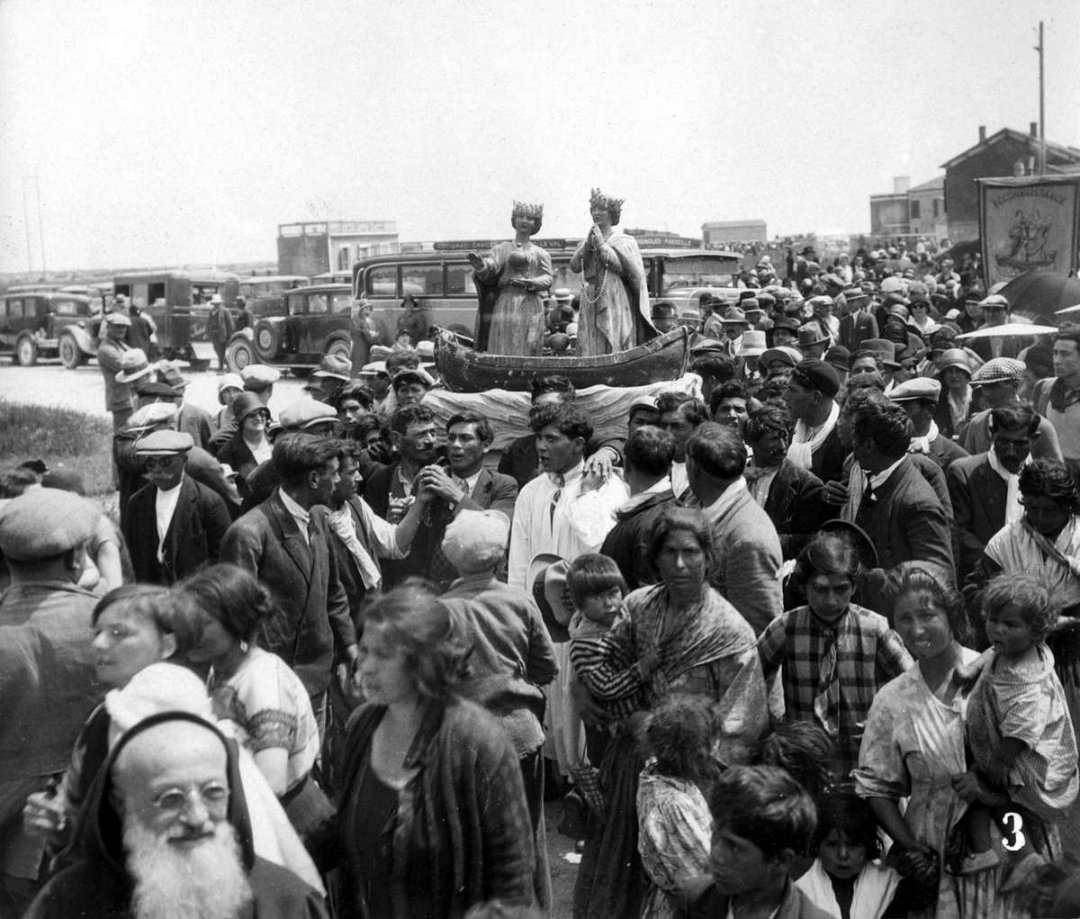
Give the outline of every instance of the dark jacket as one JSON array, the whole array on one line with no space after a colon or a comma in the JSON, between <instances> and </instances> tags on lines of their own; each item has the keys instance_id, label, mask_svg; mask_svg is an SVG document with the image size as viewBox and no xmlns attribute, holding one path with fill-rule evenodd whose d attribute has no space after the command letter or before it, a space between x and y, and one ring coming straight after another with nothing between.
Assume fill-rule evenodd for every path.
<instances>
[{"instance_id":1,"label":"dark jacket","mask_svg":"<svg viewBox=\"0 0 1080 919\"><path fill-rule=\"evenodd\" d=\"M872 314L867 310L861 310L840 318L839 343L849 349L853 355L859 349L863 341L879 338L877 322Z\"/></svg>"},{"instance_id":2,"label":"dark jacket","mask_svg":"<svg viewBox=\"0 0 1080 919\"><path fill-rule=\"evenodd\" d=\"M184 402L179 409L177 424L177 429L192 436L195 444L205 450L209 448L213 433L214 424L212 415L201 407Z\"/></svg>"},{"instance_id":3,"label":"dark jacket","mask_svg":"<svg viewBox=\"0 0 1080 919\"><path fill-rule=\"evenodd\" d=\"M821 480L811 472L784 458L771 484L763 507L776 528L780 541L784 559L795 558L800 550L824 522L834 515L833 510L824 500L824 486Z\"/></svg>"},{"instance_id":4,"label":"dark jacket","mask_svg":"<svg viewBox=\"0 0 1080 919\"><path fill-rule=\"evenodd\" d=\"M194 715L167 713L146 719L121 738L96 776L76 826L76 860L53 877L40 892L25 915L26 919L121 919L130 915L133 883L127 868L123 838L122 819L113 802L111 771L118 755L127 741L149 727L171 720L195 721L205 725ZM230 793L227 818L236 831L241 857L253 895L253 902L236 919L324 919L327 915L321 896L291 872L254 855L252 833L238 767L235 741L220 737L228 752L228 773Z\"/></svg>"},{"instance_id":5,"label":"dark jacket","mask_svg":"<svg viewBox=\"0 0 1080 919\"><path fill-rule=\"evenodd\" d=\"M138 490L131 498L124 517L124 536L129 548L136 580L141 582L170 585L206 565L217 563L223 536L232 522L223 498L185 474L181 482L179 498L164 541L164 560L159 563L157 557L158 540L156 516L156 485L149 484Z\"/></svg>"},{"instance_id":6,"label":"dark jacket","mask_svg":"<svg viewBox=\"0 0 1080 919\"><path fill-rule=\"evenodd\" d=\"M877 549L880 567L867 573L862 591L865 605L878 612L882 607L885 571L903 562L916 560L936 564L947 572L953 572L952 540L948 517L940 499L914 464L909 454L885 483L871 496L865 496L856 514L855 523L865 531Z\"/></svg>"},{"instance_id":7,"label":"dark jacket","mask_svg":"<svg viewBox=\"0 0 1080 919\"><path fill-rule=\"evenodd\" d=\"M297 672L310 695L316 696L328 688L333 664L347 646L355 644L356 636L347 600L330 547L325 507L317 506L311 509L310 545L276 490L267 500L234 522L226 533L221 548L221 561L236 564L254 574L271 592L277 602L276 614L261 626L259 646L278 655Z\"/></svg>"},{"instance_id":8,"label":"dark jacket","mask_svg":"<svg viewBox=\"0 0 1080 919\"><path fill-rule=\"evenodd\" d=\"M411 820L385 832L393 853L394 874L376 882L389 884L398 915L412 915L410 895L416 892L431 906L431 915L459 919L474 905L496 899L510 907L531 905L533 898L533 832L525 800L518 757L498 722L480 706L468 701L431 701L403 765L420 771L401 793L398 811L413 815ZM385 706L367 705L356 711L349 722L345 743L339 811L341 836L359 829L348 824L348 803L357 793L370 766L370 753L374 732L386 712ZM356 903L362 898L356 866L341 858L343 903ZM342 841L337 850L343 854L349 847ZM364 832L377 832L377 828L363 827Z\"/></svg>"},{"instance_id":9,"label":"dark jacket","mask_svg":"<svg viewBox=\"0 0 1080 919\"><path fill-rule=\"evenodd\" d=\"M599 551L613 559L619 567L629 590L654 583L656 579L651 572L648 557L649 542L657 521L664 511L675 504L675 496L669 487L663 491L643 496L643 500L628 510L619 510L616 514L616 523L608 533Z\"/></svg>"},{"instance_id":10,"label":"dark jacket","mask_svg":"<svg viewBox=\"0 0 1080 919\"><path fill-rule=\"evenodd\" d=\"M943 470L947 470L956 460L969 456L968 451L946 436L940 435L929 443L929 451L926 455L937 463Z\"/></svg>"},{"instance_id":11,"label":"dark jacket","mask_svg":"<svg viewBox=\"0 0 1080 919\"><path fill-rule=\"evenodd\" d=\"M953 518L958 540L958 567L961 585L975 569L990 538L1005 526L1006 504L1009 485L990 466L987 452L957 460L948 468L946 475L953 507Z\"/></svg>"},{"instance_id":12,"label":"dark jacket","mask_svg":"<svg viewBox=\"0 0 1080 919\"><path fill-rule=\"evenodd\" d=\"M842 443L837 429L835 426L815 453L813 453L810 470L819 479L824 483L831 481L844 480L844 462L849 452L849 448Z\"/></svg>"},{"instance_id":13,"label":"dark jacket","mask_svg":"<svg viewBox=\"0 0 1080 919\"><path fill-rule=\"evenodd\" d=\"M511 519L518 491L517 485L511 477L485 469L481 470L472 493L453 509L442 499L437 499L428 507L427 518L415 537L408 556L400 560L388 560L383 564L384 584L389 589L411 576L425 577L435 582L444 590L458 575L446 559L441 550L441 543L447 526L459 509L483 510L488 509L499 510ZM364 497L375 513L387 519L391 496L402 497L404 493L398 480L399 463L377 469L365 485Z\"/></svg>"}]
</instances>

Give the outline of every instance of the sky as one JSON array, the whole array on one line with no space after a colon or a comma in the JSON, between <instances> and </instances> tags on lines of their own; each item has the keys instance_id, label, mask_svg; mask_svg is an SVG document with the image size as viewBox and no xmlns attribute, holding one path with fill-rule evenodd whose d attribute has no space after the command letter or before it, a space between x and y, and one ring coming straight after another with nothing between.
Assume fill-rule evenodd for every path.
<instances>
[{"instance_id":1,"label":"sky","mask_svg":"<svg viewBox=\"0 0 1080 919\"><path fill-rule=\"evenodd\" d=\"M0 271L205 264L275 259L277 224L305 220L396 220L401 240L499 238L509 233L509 212L515 199L545 204L543 236L583 236L591 186L625 199L622 224L694 236L706 220L765 219L769 234L869 230L869 195L891 192L895 175L919 184L940 175L940 164L978 142L978 127L1026 129L1038 116L1037 24L1046 27L1046 122L1048 140L1080 147L1080 2L1073 0L909 0L903 4L844 0L555 0L534 3L464 0L0 0Z\"/></svg>"}]
</instances>

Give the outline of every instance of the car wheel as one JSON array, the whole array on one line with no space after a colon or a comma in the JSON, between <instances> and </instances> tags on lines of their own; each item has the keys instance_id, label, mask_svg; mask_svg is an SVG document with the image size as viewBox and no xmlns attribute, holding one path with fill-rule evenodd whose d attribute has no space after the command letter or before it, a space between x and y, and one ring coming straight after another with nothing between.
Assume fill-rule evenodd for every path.
<instances>
[{"instance_id":1,"label":"car wheel","mask_svg":"<svg viewBox=\"0 0 1080 919\"><path fill-rule=\"evenodd\" d=\"M340 339L331 342L326 352L326 356L334 356L346 360L351 360L352 348L350 343Z\"/></svg>"},{"instance_id":2,"label":"car wheel","mask_svg":"<svg viewBox=\"0 0 1080 919\"><path fill-rule=\"evenodd\" d=\"M266 322L261 322L256 325L253 335L255 350L264 359L276 356L281 348L281 329L276 325Z\"/></svg>"},{"instance_id":3,"label":"car wheel","mask_svg":"<svg viewBox=\"0 0 1080 919\"><path fill-rule=\"evenodd\" d=\"M245 338L240 338L229 343L226 349L226 361L230 370L238 373L245 367L256 362L255 356L251 343Z\"/></svg>"},{"instance_id":4,"label":"car wheel","mask_svg":"<svg viewBox=\"0 0 1080 919\"><path fill-rule=\"evenodd\" d=\"M25 367L32 366L36 363L38 355L38 349L35 341L28 336L24 336L17 341L14 354L14 362L19 365Z\"/></svg>"},{"instance_id":5,"label":"car wheel","mask_svg":"<svg viewBox=\"0 0 1080 919\"><path fill-rule=\"evenodd\" d=\"M66 369L74 370L82 364L85 357L77 342L71 334L62 335L59 342L59 354L61 362Z\"/></svg>"}]
</instances>

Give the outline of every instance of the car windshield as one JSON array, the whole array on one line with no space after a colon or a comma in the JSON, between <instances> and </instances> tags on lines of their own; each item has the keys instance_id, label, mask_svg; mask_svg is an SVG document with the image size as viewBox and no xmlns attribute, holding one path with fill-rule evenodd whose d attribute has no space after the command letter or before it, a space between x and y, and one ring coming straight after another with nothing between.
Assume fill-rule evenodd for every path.
<instances>
[{"instance_id":1,"label":"car windshield","mask_svg":"<svg viewBox=\"0 0 1080 919\"><path fill-rule=\"evenodd\" d=\"M700 256L702 257L668 258L664 259L664 274L662 280L662 294L679 289L701 287L719 287L732 286L734 282L734 273L738 270L739 260L726 257Z\"/></svg>"}]
</instances>

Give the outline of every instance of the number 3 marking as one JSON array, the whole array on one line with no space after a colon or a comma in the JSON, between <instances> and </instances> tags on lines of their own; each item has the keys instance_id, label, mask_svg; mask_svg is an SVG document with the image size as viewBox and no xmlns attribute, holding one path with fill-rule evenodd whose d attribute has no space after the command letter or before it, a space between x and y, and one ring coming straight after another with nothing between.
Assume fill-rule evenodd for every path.
<instances>
[{"instance_id":1,"label":"number 3 marking","mask_svg":"<svg viewBox=\"0 0 1080 919\"><path fill-rule=\"evenodd\" d=\"M1002 839L1002 844L1004 849L1009 852L1016 852L1023 848L1026 844L1026 839L1022 830L1023 826L1023 818L1018 812L1006 812L1003 819L1007 826L1008 836Z\"/></svg>"}]
</instances>

